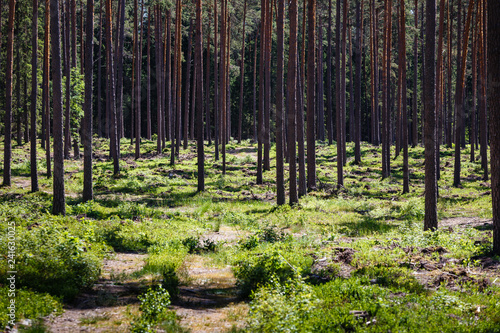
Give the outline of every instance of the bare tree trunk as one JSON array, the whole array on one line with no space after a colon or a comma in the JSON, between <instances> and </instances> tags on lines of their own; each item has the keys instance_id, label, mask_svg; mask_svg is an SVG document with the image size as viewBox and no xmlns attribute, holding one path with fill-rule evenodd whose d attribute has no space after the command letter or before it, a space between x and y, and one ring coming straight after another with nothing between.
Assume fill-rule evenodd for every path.
<instances>
[{"instance_id":1,"label":"bare tree trunk","mask_svg":"<svg viewBox=\"0 0 500 333\"><path fill-rule=\"evenodd\" d=\"M288 142L289 166L290 197L289 199L290 205L298 203L297 186L296 152L296 141L295 134L296 120L296 110L297 106L296 95L297 87L296 80L298 76L297 73L297 0L291 0L289 4L289 25L290 29L289 46L289 57L287 79L287 102Z\"/></svg>"},{"instance_id":2,"label":"bare tree trunk","mask_svg":"<svg viewBox=\"0 0 500 333\"><path fill-rule=\"evenodd\" d=\"M437 183L436 160L436 121L435 98L435 32L436 10L436 4L435 0L426 0L425 46L424 65L425 84L423 85L424 93L424 135L425 157L425 207L424 230L436 230L438 226L437 213Z\"/></svg>"},{"instance_id":3,"label":"bare tree trunk","mask_svg":"<svg viewBox=\"0 0 500 333\"><path fill-rule=\"evenodd\" d=\"M94 0L87 0L86 35L85 66L85 99L84 110L83 133L84 155L84 171L83 202L88 201L93 199L92 158L92 107L93 85L93 49L94 27Z\"/></svg>"},{"instance_id":4,"label":"bare tree trunk","mask_svg":"<svg viewBox=\"0 0 500 333\"><path fill-rule=\"evenodd\" d=\"M66 159L70 158L71 137L71 125L70 121L71 117L70 98L71 80L70 53L70 9L70 5L69 0L66 1L66 6L62 5L63 9L63 14L64 30L62 31L63 35L63 42L64 64L64 69L66 80L65 102L64 135L64 158Z\"/></svg>"},{"instance_id":5,"label":"bare tree trunk","mask_svg":"<svg viewBox=\"0 0 500 333\"><path fill-rule=\"evenodd\" d=\"M299 175L298 179L298 196L300 197L307 194L307 189L305 153L304 122L304 118L305 98L304 94L305 76L305 50L306 48L305 39L307 12L307 0L303 0L302 31L302 40L300 62L300 68L299 65L299 60L297 60L297 65L298 69L295 69L297 72L295 76L295 88L297 91L295 105L294 103L296 122L296 136L298 155L298 171ZM298 59L298 42L296 42L297 52L296 56ZM289 127L289 131L293 129Z\"/></svg>"},{"instance_id":6,"label":"bare tree trunk","mask_svg":"<svg viewBox=\"0 0 500 333\"><path fill-rule=\"evenodd\" d=\"M418 81L418 0L415 0L414 13L415 20L414 43L413 48L414 58L413 81L413 88L412 103L413 101L412 110L413 113L412 118L412 147L414 148L418 143Z\"/></svg>"},{"instance_id":7,"label":"bare tree trunk","mask_svg":"<svg viewBox=\"0 0 500 333\"><path fill-rule=\"evenodd\" d=\"M188 140L189 116L189 112L190 100L189 102L191 84L190 80L191 68L192 52L193 26L194 24L192 18L190 21L189 35L187 49L186 71L185 82L186 87L185 89L184 102L183 137L183 148L187 150Z\"/></svg>"},{"instance_id":8,"label":"bare tree trunk","mask_svg":"<svg viewBox=\"0 0 500 333\"><path fill-rule=\"evenodd\" d=\"M265 40L267 36L265 31L267 11L266 10L266 0L261 0L261 26L260 30L261 32L260 55L259 78L259 103L258 126L258 145L257 168L257 178L256 183L261 185L263 181L262 172L262 148L264 137L264 109L265 105L264 100L265 91L264 74L265 68L264 64L265 60L265 50L266 44Z\"/></svg>"},{"instance_id":9,"label":"bare tree trunk","mask_svg":"<svg viewBox=\"0 0 500 333\"><path fill-rule=\"evenodd\" d=\"M483 171L483 179L484 181L488 180L488 159L487 155L488 141L487 106L487 60L486 56L488 51L486 50L489 46L487 39L487 31L486 24L487 20L486 15L487 10L486 5L487 2L484 0L480 2L482 13L479 39L480 43L479 47L480 79L480 101L479 105L480 113L480 146L481 164Z\"/></svg>"},{"instance_id":10,"label":"bare tree trunk","mask_svg":"<svg viewBox=\"0 0 500 333\"><path fill-rule=\"evenodd\" d=\"M163 83L162 80L162 50L161 25L161 14L159 5L155 5L155 22L154 20L155 28L155 42L156 74L156 82L157 110L156 114L157 132L157 153L161 155L162 149L162 138L164 134L162 132L162 127L161 125L163 121L162 92Z\"/></svg>"},{"instance_id":11,"label":"bare tree trunk","mask_svg":"<svg viewBox=\"0 0 500 333\"><path fill-rule=\"evenodd\" d=\"M215 156L215 160L218 161L219 159L219 105L219 92L218 94L219 86L219 77L218 54L218 23L217 2L218 1L214 0L214 102L214 134Z\"/></svg>"},{"instance_id":12,"label":"bare tree trunk","mask_svg":"<svg viewBox=\"0 0 500 333\"><path fill-rule=\"evenodd\" d=\"M391 43L392 21L391 17L392 15L392 0L385 0L385 22L384 43L384 47L382 77L382 153L382 178L386 178L390 176L390 92L389 94L390 86L390 73Z\"/></svg>"},{"instance_id":13,"label":"bare tree trunk","mask_svg":"<svg viewBox=\"0 0 500 333\"><path fill-rule=\"evenodd\" d=\"M333 123L332 92L333 94L332 87L332 0L329 0L328 5L328 17L327 44L328 42L327 51L327 71L326 78L327 116L327 129L328 139L329 145L332 145L334 137L333 134Z\"/></svg>"},{"instance_id":14,"label":"bare tree trunk","mask_svg":"<svg viewBox=\"0 0 500 333\"><path fill-rule=\"evenodd\" d=\"M8 37L7 44L6 71L6 86L5 127L4 134L5 132L4 145L4 159L3 182L4 186L11 186L11 169L12 147L11 139L12 115L12 105L13 59L14 33L14 26L15 14L16 0L9 0L9 14L7 32Z\"/></svg>"},{"instance_id":15,"label":"bare tree trunk","mask_svg":"<svg viewBox=\"0 0 500 333\"><path fill-rule=\"evenodd\" d=\"M208 15L209 19L208 20L208 31L206 32L207 38L206 56L205 79L205 95L206 93L205 102L205 115L206 119L205 123L206 127L205 136L206 140L208 140L208 144L211 145L211 126L210 107L211 103L210 102L210 67L211 69L210 62L210 45L211 41L210 36L211 31L210 22L210 7L207 7Z\"/></svg>"},{"instance_id":16,"label":"bare tree trunk","mask_svg":"<svg viewBox=\"0 0 500 333\"><path fill-rule=\"evenodd\" d=\"M461 180L460 181L461 165L461 141L462 131L463 103L464 83L466 67L467 53L469 33L470 26L474 1L475 0L470 0L469 5L466 24L464 32L462 51L460 58L461 61L460 70L457 75L456 98L455 102L456 114L455 139L455 151L454 174L454 180L453 185L456 187L460 186Z\"/></svg>"},{"instance_id":17,"label":"bare tree trunk","mask_svg":"<svg viewBox=\"0 0 500 333\"><path fill-rule=\"evenodd\" d=\"M119 16L118 14L119 21L117 22L118 30L117 34L116 61L116 90L117 98L116 102L117 114L118 136L118 150L120 146L120 140L124 135L124 127L123 104L123 64L124 42L124 37L125 9L125 0L119 0Z\"/></svg>"},{"instance_id":18,"label":"bare tree trunk","mask_svg":"<svg viewBox=\"0 0 500 333\"><path fill-rule=\"evenodd\" d=\"M102 14L103 10L102 5L104 1L102 0L100 2L99 25L99 37L98 48L99 52L97 62L97 103L96 101L97 107L97 113L98 137L102 137L103 135L102 125L103 121L102 116L102 75L101 77L102 69L102 29L103 25Z\"/></svg>"},{"instance_id":19,"label":"bare tree trunk","mask_svg":"<svg viewBox=\"0 0 500 333\"><path fill-rule=\"evenodd\" d=\"M307 187L310 191L316 187L316 169L315 146L315 76L315 69L316 63L315 54L316 8L316 0L308 0L308 48L307 71L307 150Z\"/></svg>"},{"instance_id":20,"label":"bare tree trunk","mask_svg":"<svg viewBox=\"0 0 500 333\"><path fill-rule=\"evenodd\" d=\"M146 112L146 117L147 127L146 138L150 141L152 136L151 115L151 61L150 57L151 41L151 7L148 7L148 13L147 36L147 88L146 105L147 103ZM158 123L157 126L161 126L161 123Z\"/></svg>"},{"instance_id":21,"label":"bare tree trunk","mask_svg":"<svg viewBox=\"0 0 500 333\"><path fill-rule=\"evenodd\" d=\"M227 43L227 0L223 0L221 8L221 18L222 16L221 25L221 43L220 47L221 51L221 69L220 67L221 85L220 91L221 99L220 104L221 110L221 131L220 129L222 148L222 172L225 176L226 170L226 160L227 116L227 92L226 85L227 77L226 73L227 49L226 47Z\"/></svg>"},{"instance_id":22,"label":"bare tree trunk","mask_svg":"<svg viewBox=\"0 0 500 333\"><path fill-rule=\"evenodd\" d=\"M342 107L341 95L342 91L341 76L341 1L337 0L336 9L336 80L336 119L337 158L337 185L339 188L344 185L343 170L343 161L342 140L343 132L346 128L342 126L342 113L346 111Z\"/></svg>"},{"instance_id":23,"label":"bare tree trunk","mask_svg":"<svg viewBox=\"0 0 500 333\"><path fill-rule=\"evenodd\" d=\"M111 0L106 0L106 42L107 54L106 58L107 66L107 107L108 113L110 117L110 149L113 160L114 173L116 176L119 172L119 154L117 140L116 111L115 102L115 86L113 69L112 23L111 19L112 15L111 10Z\"/></svg>"},{"instance_id":24,"label":"bare tree trunk","mask_svg":"<svg viewBox=\"0 0 500 333\"><path fill-rule=\"evenodd\" d=\"M488 105L490 112L491 157L491 177L492 199L493 221L493 251L496 255L500 255L500 132L497 130L500 126L500 58L499 60L500 52L500 22L498 18L500 14L500 2L491 0L483 3L487 3L485 10L487 17L487 44L488 74L488 86L490 87L488 101Z\"/></svg>"},{"instance_id":25,"label":"bare tree trunk","mask_svg":"<svg viewBox=\"0 0 500 333\"><path fill-rule=\"evenodd\" d=\"M173 105L172 101L173 97L172 80L172 75L171 38L171 11L168 9L166 12L166 20L165 18L166 30L165 36L166 42L166 51L164 56L166 60L165 62L166 68L165 67L166 76L164 84L166 85L165 96L165 113L161 116L166 119L160 124L157 125L161 127L161 143L162 150L165 146L166 140L170 140L173 135L174 130L173 109Z\"/></svg>"},{"instance_id":26,"label":"bare tree trunk","mask_svg":"<svg viewBox=\"0 0 500 333\"><path fill-rule=\"evenodd\" d=\"M475 27L478 27L473 31L475 32L472 36L472 50L471 48L472 56L472 108L470 114L470 161L471 163L475 162L475 149L476 127L477 89L477 69L478 65L477 58L478 48L477 50L478 40L476 32L478 32L480 28L480 6L478 9L477 15L475 15Z\"/></svg>"},{"instance_id":27,"label":"bare tree trunk","mask_svg":"<svg viewBox=\"0 0 500 333\"><path fill-rule=\"evenodd\" d=\"M352 33L350 28L348 28L349 53L348 55L349 63L349 142L354 141L354 117L355 119L354 112L354 90L353 67L353 59L354 55L353 50L353 44ZM350 18L345 26L351 26Z\"/></svg>"},{"instance_id":28,"label":"bare tree trunk","mask_svg":"<svg viewBox=\"0 0 500 333\"><path fill-rule=\"evenodd\" d=\"M277 195L277 204L281 205L285 204L284 170L284 160L283 137L284 130L283 119L283 104L284 96L283 79L284 57L284 0L278 0L277 19L277 61L276 104L276 173ZM292 91L292 95L296 93Z\"/></svg>"},{"instance_id":29,"label":"bare tree trunk","mask_svg":"<svg viewBox=\"0 0 500 333\"><path fill-rule=\"evenodd\" d=\"M44 70L43 97L42 102L45 108L45 116L44 114L46 125L45 135L46 141L46 162L47 168L46 177L51 178L52 174L51 170L50 139L50 113L49 90L49 82L50 64L49 60L50 56L50 47L49 43L50 29L50 0L45 0L45 27L44 50Z\"/></svg>"},{"instance_id":30,"label":"bare tree trunk","mask_svg":"<svg viewBox=\"0 0 500 333\"><path fill-rule=\"evenodd\" d=\"M141 112L141 99L142 59L142 42L143 20L144 2L142 2L141 7L140 22L138 22L136 28L137 29L136 36L138 38L137 42L136 53L137 51L136 62L136 101L135 134L136 138L135 143L135 159L139 159L140 155L141 129L141 123L142 119ZM139 29L139 23L141 24ZM137 12L134 14L137 15Z\"/></svg>"},{"instance_id":31,"label":"bare tree trunk","mask_svg":"<svg viewBox=\"0 0 500 333\"><path fill-rule=\"evenodd\" d=\"M176 117L175 136L176 140L175 147L175 155L179 156L180 151L181 133L181 119L182 115L181 98L181 82L182 76L181 59L182 53L181 49L182 39L181 32L182 10L182 5L181 0L177 0L176 11L176 56L174 57L176 62L176 113ZM171 164L174 165L173 160L171 160Z\"/></svg>"},{"instance_id":32,"label":"bare tree trunk","mask_svg":"<svg viewBox=\"0 0 500 333\"><path fill-rule=\"evenodd\" d=\"M51 10L50 8L51 24L52 63L53 97L53 127L54 149L54 166L53 189L53 199L52 214L58 214L65 215L66 211L65 206L64 173L63 138L63 117L62 94L62 81L60 39L60 23L59 0L51 0ZM10 2L16 2L12 0Z\"/></svg>"},{"instance_id":33,"label":"bare tree trunk","mask_svg":"<svg viewBox=\"0 0 500 333\"><path fill-rule=\"evenodd\" d=\"M443 41L444 27L445 5L445 0L440 0L440 4L439 27L438 29L439 33L438 41L437 58L436 81L436 102L437 124L436 161L436 167L437 179L440 180L440 147L442 140L442 121L443 117L442 113L443 107L442 91L443 61Z\"/></svg>"},{"instance_id":34,"label":"bare tree trunk","mask_svg":"<svg viewBox=\"0 0 500 333\"><path fill-rule=\"evenodd\" d=\"M197 152L198 174L198 191L204 191L205 186L204 165L204 154L203 111L203 56L202 33L202 4L201 0L196 0L196 29L195 52L195 72L197 76L195 82L197 86L195 90L197 94L197 100L196 104L197 108Z\"/></svg>"},{"instance_id":35,"label":"bare tree trunk","mask_svg":"<svg viewBox=\"0 0 500 333\"><path fill-rule=\"evenodd\" d=\"M355 102L354 127L355 157L355 163L360 163L361 159L360 145L361 137L361 92L361 81L362 61L363 39L363 21L362 17L363 11L363 2L358 0L357 0L356 7L356 24L357 28L356 30L357 34L356 38L357 44L355 62L356 60L356 70L355 89L354 98Z\"/></svg>"},{"instance_id":36,"label":"bare tree trunk","mask_svg":"<svg viewBox=\"0 0 500 333\"><path fill-rule=\"evenodd\" d=\"M33 0L32 5L33 14L32 19L32 72L31 111L31 142L30 157L31 171L31 186L32 192L37 192L39 189L38 182L37 167L36 144L37 135L36 124L37 98L38 88L37 79L38 61L37 57L38 47L38 0Z\"/></svg>"},{"instance_id":37,"label":"bare tree trunk","mask_svg":"<svg viewBox=\"0 0 500 333\"><path fill-rule=\"evenodd\" d=\"M244 0L243 26L242 29L242 45L240 61L240 94L239 109L238 132L238 143L241 143L242 129L243 106L243 102L244 80L244 63L245 41L245 34L246 14L247 2L248 1Z\"/></svg>"},{"instance_id":38,"label":"bare tree trunk","mask_svg":"<svg viewBox=\"0 0 500 333\"><path fill-rule=\"evenodd\" d=\"M257 49L258 33L257 33L255 38L254 45L254 56L253 77L253 115L252 119L253 125L252 123L254 141L257 142L257 134L258 136L257 127L257 122L256 118L257 112L257 92L256 94L257 80L256 78L257 74Z\"/></svg>"},{"instance_id":39,"label":"bare tree trunk","mask_svg":"<svg viewBox=\"0 0 500 333\"><path fill-rule=\"evenodd\" d=\"M266 31L264 60L264 78L265 82L264 97L264 153L263 167L264 171L270 171L270 126L271 104L271 55L272 33L272 25L273 17L271 0L266 0L266 7L267 12L266 21L266 26L265 33Z\"/></svg>"},{"instance_id":40,"label":"bare tree trunk","mask_svg":"<svg viewBox=\"0 0 500 333\"><path fill-rule=\"evenodd\" d=\"M399 35L400 43L399 48L400 60L400 86L401 84L400 93L400 104L402 108L402 142L401 142L403 150L403 193L409 193L410 189L409 186L408 145L408 129L407 106L407 91L406 70L407 72L406 63L406 31L405 24L406 20L405 15L406 13L404 0L400 0L400 37Z\"/></svg>"},{"instance_id":41,"label":"bare tree trunk","mask_svg":"<svg viewBox=\"0 0 500 333\"><path fill-rule=\"evenodd\" d=\"M324 88L323 83L324 79L323 74L323 30L322 21L320 17L318 25L318 40L317 42L318 46L317 55L318 53L317 66L317 134L317 139L321 141L325 141L325 136L324 107Z\"/></svg>"}]
</instances>

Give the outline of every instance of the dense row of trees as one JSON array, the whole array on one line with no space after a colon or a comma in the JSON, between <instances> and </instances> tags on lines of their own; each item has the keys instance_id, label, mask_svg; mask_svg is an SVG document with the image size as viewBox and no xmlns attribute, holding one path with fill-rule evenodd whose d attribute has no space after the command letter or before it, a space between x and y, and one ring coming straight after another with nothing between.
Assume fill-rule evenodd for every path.
<instances>
[{"instance_id":1,"label":"dense row of trees","mask_svg":"<svg viewBox=\"0 0 500 333\"><path fill-rule=\"evenodd\" d=\"M284 165L288 161L290 178L289 203L297 203L300 197L316 187L315 141L320 140L337 144L337 184L343 187L343 167L346 163L346 141L354 141L355 163L361 162L360 142L364 140L382 146L382 178L391 176L391 145L397 157L403 151L403 192L409 192L408 145L425 145L426 203L425 229L437 228L437 180L439 176L439 151L441 144L455 145L455 167L454 186L460 186L460 155L467 142L471 145L471 160L476 160L475 151L479 147L484 180L488 179L487 148L490 141L494 155L494 130L488 135L487 104L494 105L493 47L498 23L491 23L496 3L484 0L431 0L425 2L397 0L337 0L334 7L331 1L242 0L153 2L101 0L94 10L94 0L47 0L42 7L35 1L9 0L7 11L0 0L0 74L5 84L0 106L5 113L4 185L11 185L12 130L16 131L18 143L31 140L32 190L37 191L36 137L47 152L47 176L51 177L51 148L53 152L54 201L53 212L64 214L64 158L79 157L80 137L84 147L84 200L92 200L92 132L109 139L115 174L119 173L120 139L128 136L135 145L135 157L139 159L141 139L156 136L158 154L166 153L166 142L171 141L170 162L175 164L181 150L187 148L188 140L197 139L199 190L204 191L204 144L214 142L214 159L222 158L222 172L226 173L226 144L231 137L256 139L258 147L257 184L263 183L263 172L269 171L271 141L276 143L277 204L285 204ZM493 196L498 195L498 181L492 179ZM498 236L498 212L494 210L496 230ZM496 118L491 108L491 127ZM492 177L497 162L492 158ZM27 104L32 108L28 123ZM42 93L38 94L38 84L42 84ZM31 77L31 92L26 83ZM31 30L24 23L30 20Z\"/></svg>"}]
</instances>

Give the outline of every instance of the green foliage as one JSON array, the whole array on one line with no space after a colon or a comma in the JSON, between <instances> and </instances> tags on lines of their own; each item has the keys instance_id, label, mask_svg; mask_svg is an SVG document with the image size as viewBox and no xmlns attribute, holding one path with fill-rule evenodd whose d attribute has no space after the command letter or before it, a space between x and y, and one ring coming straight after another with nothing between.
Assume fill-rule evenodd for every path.
<instances>
[{"instance_id":1,"label":"green foliage","mask_svg":"<svg viewBox=\"0 0 500 333\"><path fill-rule=\"evenodd\" d=\"M233 270L242 294L245 297L262 285L264 285L274 278L281 282L300 277L302 274L306 275L309 271L312 263L312 259L304 256L295 248L290 245L271 244L260 253L257 248L247 253L240 254L236 260Z\"/></svg>"},{"instance_id":2,"label":"green foliage","mask_svg":"<svg viewBox=\"0 0 500 333\"><path fill-rule=\"evenodd\" d=\"M169 292L160 285L155 288L149 288L146 293L138 297L141 303L139 307L142 314L131 323L131 332L136 333L142 333L157 332L156 328L159 323L167 324L169 321L171 326L177 326L172 324L176 321L175 313L169 310L167 306L171 305Z\"/></svg>"},{"instance_id":3,"label":"green foliage","mask_svg":"<svg viewBox=\"0 0 500 333\"><path fill-rule=\"evenodd\" d=\"M250 311L248 319L248 332L312 332L313 327L309 323L308 319L312 316L319 302L311 287L306 284L302 279L294 279L281 282L279 278L272 277L269 283L262 287L252 294L253 301L250 304Z\"/></svg>"},{"instance_id":4,"label":"green foliage","mask_svg":"<svg viewBox=\"0 0 500 333\"><path fill-rule=\"evenodd\" d=\"M81 289L91 287L98 278L100 274L101 261L103 254L103 247L98 244L92 244L87 240L69 232L59 225L45 224L28 230L17 229L17 258L16 263L17 277L19 285L31 288L35 290L61 296L68 300L75 297ZM0 263L0 275L2 279L6 278L8 269L6 261ZM0 246L4 252L7 248L6 239L2 237Z\"/></svg>"}]
</instances>

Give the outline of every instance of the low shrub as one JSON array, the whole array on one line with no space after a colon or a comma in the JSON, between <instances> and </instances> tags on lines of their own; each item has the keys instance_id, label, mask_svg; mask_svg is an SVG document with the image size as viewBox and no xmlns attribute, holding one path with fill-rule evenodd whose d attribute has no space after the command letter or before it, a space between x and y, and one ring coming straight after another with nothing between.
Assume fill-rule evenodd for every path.
<instances>
[{"instance_id":1,"label":"low shrub","mask_svg":"<svg viewBox=\"0 0 500 333\"><path fill-rule=\"evenodd\" d=\"M91 287L100 275L101 260L104 255L103 247L98 244L92 244L81 238L70 233L62 226L46 224L28 229L16 228L16 265L18 286L27 287L40 292L46 292L69 300L75 297L81 289ZM0 278L4 281L9 270L6 261L1 261L0 266ZM3 237L0 241L1 253L7 253L7 240Z\"/></svg>"}]
</instances>

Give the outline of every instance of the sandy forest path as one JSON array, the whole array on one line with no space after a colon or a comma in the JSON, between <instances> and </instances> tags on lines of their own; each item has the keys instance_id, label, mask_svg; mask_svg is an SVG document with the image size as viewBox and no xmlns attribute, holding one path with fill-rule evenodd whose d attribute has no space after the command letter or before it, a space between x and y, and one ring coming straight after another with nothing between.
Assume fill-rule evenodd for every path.
<instances>
[{"instance_id":1,"label":"sandy forest path","mask_svg":"<svg viewBox=\"0 0 500 333\"><path fill-rule=\"evenodd\" d=\"M110 258L104 260L100 279L91 290L78 296L74 302L65 306L65 312L59 316L46 318L45 325L49 332L57 333L78 332L128 332L130 328L130 323L139 312L139 303L137 296L146 291L152 280L152 276L140 274L148 255L133 253L116 253ZM181 327L188 332L198 333L207 332L227 332L234 328L241 328L245 324L244 319L248 310L248 305L239 299L234 275L230 266L216 264L209 254L192 254L187 257L179 273L181 282L178 299L172 303L171 308L176 311ZM218 232L211 232L204 235L201 239L208 239L225 244L235 243L240 237L240 233L231 228L223 226Z\"/></svg>"}]
</instances>

